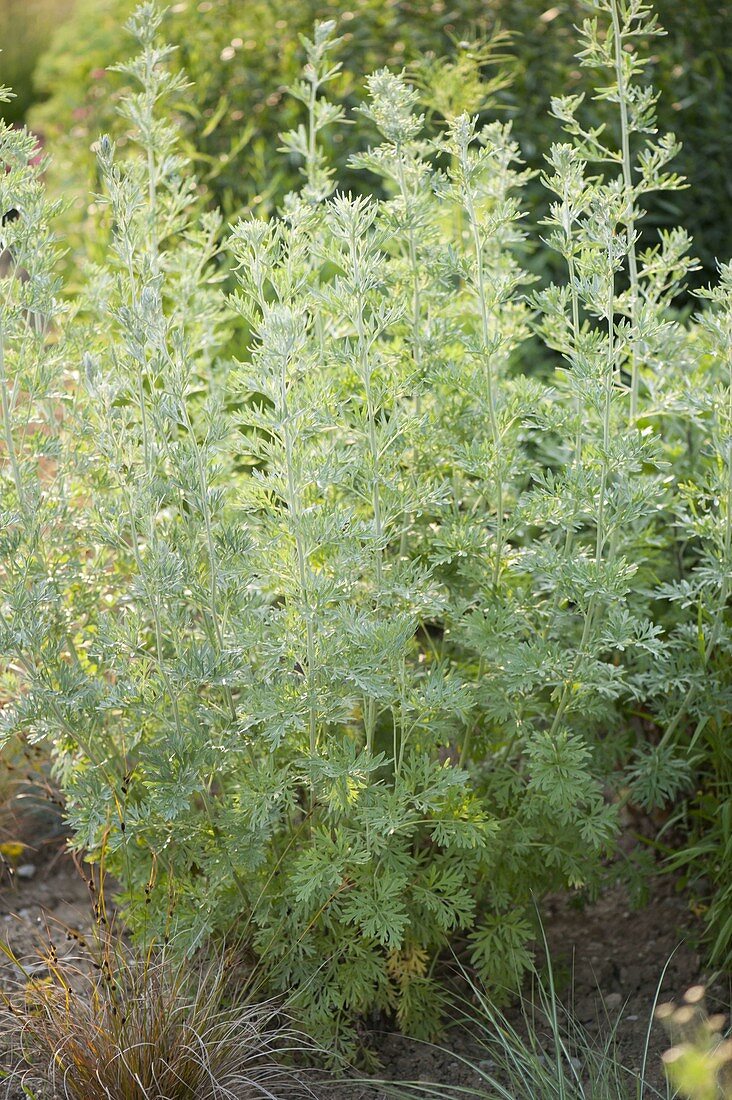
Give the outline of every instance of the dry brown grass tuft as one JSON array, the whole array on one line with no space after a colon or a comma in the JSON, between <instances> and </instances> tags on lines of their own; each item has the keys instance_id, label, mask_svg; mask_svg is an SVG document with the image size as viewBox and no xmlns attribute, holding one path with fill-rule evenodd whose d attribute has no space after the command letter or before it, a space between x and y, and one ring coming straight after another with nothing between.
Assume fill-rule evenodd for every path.
<instances>
[{"instance_id":1,"label":"dry brown grass tuft","mask_svg":"<svg viewBox=\"0 0 732 1100\"><path fill-rule=\"evenodd\" d=\"M142 957L109 931L89 943L79 936L79 953L62 959L52 944L44 952L46 975L39 977L13 958L21 974L16 990L0 994L3 1010L2 1030L12 1049L6 1096L21 1088L28 1096L41 1087L66 1100L290 1100L316 1096L302 1071L290 1067L310 1045L307 1038L294 1031L276 1003L253 1004L228 996L228 965L224 959L199 963L174 959L168 948Z\"/></svg>"}]
</instances>

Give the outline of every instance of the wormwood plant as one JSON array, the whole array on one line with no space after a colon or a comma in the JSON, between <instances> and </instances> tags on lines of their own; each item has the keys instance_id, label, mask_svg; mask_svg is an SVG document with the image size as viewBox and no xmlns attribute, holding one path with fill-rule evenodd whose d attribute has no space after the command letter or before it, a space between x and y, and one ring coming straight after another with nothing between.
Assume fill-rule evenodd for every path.
<instances>
[{"instance_id":1,"label":"wormwood plant","mask_svg":"<svg viewBox=\"0 0 732 1100\"><path fill-rule=\"evenodd\" d=\"M78 844L103 853L124 884L130 921L149 939L175 934L193 946L215 929L250 930L273 983L305 990L308 1016L324 1033L371 1006L398 1007L403 1023L434 1028L436 987L427 974L432 955L453 929L470 922L490 818L466 786L467 776L437 755L441 726L461 724L467 703L462 684L446 668L421 668L416 630L441 603L423 566L387 559L406 522L441 495L405 476L410 420L397 403L413 367L390 332L403 316L374 275L389 237L373 206L340 197L317 209L330 187L316 153L308 158L308 183L280 223L241 225L233 234L234 253L247 263L238 307L255 333L251 363L238 372L236 385L246 398L236 425L224 414L223 401L236 399L214 351L227 340L222 297L215 292L218 221L194 214L193 184L174 148L174 131L153 114L158 102L181 85L154 40L159 17L145 5L129 25L143 51L130 67L143 89L124 106L143 154L118 163L111 143L102 138L98 154L112 226L112 253L84 302L85 443L92 466L84 512L94 532L102 607L86 628L85 681L74 695L81 727L94 729L95 756L78 741L56 736L56 751ZM327 78L328 26L312 42L313 86ZM234 457L244 445L259 466L253 476L234 477ZM308 142L332 113L312 93ZM403 371L406 381L388 387L374 348L383 346L384 362ZM331 282L318 280L320 265L343 271ZM344 303L357 328L343 327Z\"/></svg>"},{"instance_id":2,"label":"wormwood plant","mask_svg":"<svg viewBox=\"0 0 732 1100\"><path fill-rule=\"evenodd\" d=\"M276 845L270 880L254 915L258 944L283 985L307 983L307 995L321 1028L329 1015L362 1006L394 1007L404 1027L432 1029L440 999L428 968L450 931L470 924L494 822L467 786L467 776L439 751L464 726L470 697L457 669L427 654L420 633L441 611L446 597L433 582L429 564L409 552L412 528L428 513L442 506L446 488L411 456L424 427L419 400L426 387L421 308L440 288L423 287L416 240L421 224L419 192L431 175L414 144L421 122L410 116L416 94L385 71L372 77L370 114L386 139L368 158L398 173L401 197L384 205L335 193L316 147L318 132L338 115L314 96L331 74L332 26L324 25L307 45L310 63L297 94L309 104L309 128L284 136L285 145L303 154L305 187L290 199L279 223L242 222L231 237L241 285L234 301L255 334L251 361L237 375L248 401L241 416L258 470L240 495L250 519L252 565L257 586L273 600L268 645L259 656L272 662L256 672L263 696L251 695L247 705L267 708L264 730L281 769L292 776L293 832Z\"/></svg>"},{"instance_id":3,"label":"wormwood plant","mask_svg":"<svg viewBox=\"0 0 732 1100\"><path fill-rule=\"evenodd\" d=\"M443 133L427 138L416 88L386 69L370 75L364 114L379 143L353 157L351 169L383 184L385 200L343 194L324 154L324 134L344 118L323 93L338 72L334 24L316 25L296 95L304 123L281 137L286 152L302 164L302 183L274 218L238 221L226 239L238 285L229 300L222 291L222 220L199 210L197 188L164 107L185 83L156 39L161 17L145 3L128 24L141 52L124 70L140 89L121 106L131 136L124 157L103 137L97 151L111 245L76 307L73 343L59 344L49 274L53 256L29 138L6 133L7 187L41 204L38 238L9 191L8 246L29 277L7 280L3 330L13 342L3 380L7 538L14 540L3 575L3 652L18 670L17 700L4 714L8 729L51 738L77 844L121 878L126 916L143 941L198 946L212 933L236 931L251 947L271 988L296 991L305 1020L339 1052L353 1052L354 1020L375 1009L393 1012L404 1029L427 1035L440 1024L439 952L453 935L467 935L471 962L492 990L514 985L529 961L530 898L550 888L592 886L616 829L609 797L616 769L635 750L624 793L652 807L681 792L691 773L684 746L724 727L730 502L728 273L700 321L684 326L673 304L692 262L681 229L641 251L636 232L649 194L682 185L667 167L676 145L654 133L654 107L633 42L657 28L643 0L593 0L582 34L581 62L604 73L598 95L617 107L617 133L583 127L581 96L553 101L568 140L549 149L544 182L554 197L545 240L566 262L566 281L529 293L519 195L527 178L509 127L446 111ZM529 368L539 339L561 362L552 379ZM72 440L64 384L69 362L80 366ZM221 358L235 325L249 343L241 364ZM52 439L64 457L50 481L36 460ZM49 428L30 435L37 407Z\"/></svg>"},{"instance_id":4,"label":"wormwood plant","mask_svg":"<svg viewBox=\"0 0 732 1100\"><path fill-rule=\"evenodd\" d=\"M461 481L489 457L485 495L500 502L515 494L517 419L502 412L491 378L526 334L526 308L511 299L523 276L510 250L519 239L512 190L522 182L508 131L458 118L436 145L423 140L415 90L385 70L371 77L368 113L384 138L357 166L386 176L395 197L382 203L337 194L319 148L320 132L340 116L319 94L333 74L333 25L317 27L299 96L307 108L307 124L283 139L304 161L304 184L277 220L240 222L230 237L241 284L232 304L252 332L251 358L233 373L215 358L230 324L216 290L219 222L196 212L193 182L157 107L182 84L154 39L159 17L146 5L129 24L143 51L128 69L142 87L123 107L141 152L121 162L109 140L100 141L99 158L112 235L110 255L81 304L88 495L80 504L93 537L100 607L84 623L84 660L64 701L93 745L55 731L56 752L78 844L104 855L124 884L129 919L148 939L183 934L191 945L233 924L250 936L273 984L301 990L308 1019L324 1034L371 1008L395 1009L403 1026L428 1032L436 1027L440 997L433 973L436 954L453 931L472 926L482 899L497 909L476 942L475 963L496 981L514 981L527 960L522 910L529 888L518 865L495 855L501 815L469 785L467 737L474 724L473 676L441 640L462 596L440 575L429 533L462 521ZM459 382L465 451L439 458L434 440L447 439L447 423L436 414ZM498 504L491 575L498 584L511 537ZM537 860L535 889L564 880L568 862L543 874ZM593 781L581 774L574 801L580 816ZM553 808L538 810L537 817L556 830L562 825ZM551 790L553 762L536 769ZM487 412L490 436L474 432ZM254 472L240 475L242 451Z\"/></svg>"},{"instance_id":5,"label":"wormwood plant","mask_svg":"<svg viewBox=\"0 0 732 1100\"><path fill-rule=\"evenodd\" d=\"M683 183L667 166L677 147L672 136L655 133L655 96L639 81L644 63L632 49L636 37L660 32L649 4L595 4L607 16L608 30L603 38L595 20L584 24L583 64L607 68L613 81L598 94L619 104L618 149L609 145L604 134L584 129L578 121L577 99L554 100L554 109L573 137L573 149L554 148L551 159L568 158L550 184L562 203L554 206L555 242L568 260L570 333L583 332L570 356L581 366L586 330L577 323L583 311L601 313L604 290L598 295L597 271L582 275L583 227L597 214L598 191L585 185L589 216L571 210L577 181L593 160L619 166L607 194L615 210L606 218L608 307L604 355L616 381L606 387L598 517L605 541L604 550L598 533L596 557L629 567L640 617L634 622L624 614L616 643L629 663L624 690L640 702L639 715L657 726L649 742L639 742L629 774L632 797L649 808L667 805L688 789L692 773L703 775L703 796L690 805L697 823L715 821L714 834L688 845L673 862L679 866L707 856L706 871L721 883L727 861L719 858L729 832L729 767L722 739L729 712L727 665L730 552L730 386L729 269L722 264L719 285L699 293L711 306L684 327L673 305L696 261L689 257L690 241L683 229L661 233L658 247L638 250L636 226L644 213L640 205L652 192L679 188ZM714 931L713 952L718 961L728 957L732 929L726 897L717 892L708 915ZM614 615L618 604L608 592L604 606ZM585 446L579 433L574 465ZM621 638L626 632L635 638L631 645ZM611 250L618 249L614 271ZM593 592L594 615L600 607Z\"/></svg>"},{"instance_id":6,"label":"wormwood plant","mask_svg":"<svg viewBox=\"0 0 732 1100\"><path fill-rule=\"evenodd\" d=\"M496 247L521 241L510 189L521 183L509 134L499 126L487 127L480 135L487 148L475 156L470 119L455 119L443 147L452 160L436 190L441 214L453 202L460 260L452 303L461 312L459 327L440 331L441 350L450 360L447 386L432 390L430 439L440 439L427 464L448 476L453 502L430 525L427 550L437 578L450 590L436 651L474 677L473 708L458 750L461 761L476 760L478 788L502 819L487 859L497 882L504 867L532 868L527 878L585 883L587 850L602 851L612 836L613 818L597 780L621 759L636 736L627 711L645 699L666 640L653 617L660 523L670 521L663 436L654 419L669 400L655 374L672 355L679 371L688 360L687 337L673 317L673 300L692 262L686 256L689 241L683 231L662 235L660 246L638 253L636 234L644 194L682 185L665 167L676 149L672 137L654 137L653 94L638 82L643 65L632 49L634 39L656 29L647 4L590 3L594 15L582 28L581 62L609 73L597 96L617 105L617 137L581 126L581 95L553 100L553 112L566 125L569 141L550 148L544 182L554 196L545 242L565 258L568 280L533 295L535 332L564 360L551 389L519 373L517 351L527 327L515 290L522 277L514 261L497 261ZM494 956L498 944L510 944L514 959L529 932L516 907L523 885L514 880L505 896L497 889L475 940L474 960ZM634 797L651 804L677 793L689 776L684 763L658 747L642 752L632 772Z\"/></svg>"},{"instance_id":7,"label":"wormwood plant","mask_svg":"<svg viewBox=\"0 0 732 1100\"><path fill-rule=\"evenodd\" d=\"M588 741L566 719L570 708L585 726L603 714L603 704L623 691L608 686L608 628L590 649L591 603L574 637L577 612L564 616L561 591L537 606L545 560L554 558L552 522L525 550L521 545L537 495L526 490L540 470L524 439L550 395L537 383L511 375L511 358L528 334L528 312L516 294L525 277L513 253L522 240L513 192L524 180L508 128L493 124L480 130L464 114L452 119L440 141L425 141L415 92L403 79L384 71L369 77L370 101L365 110L383 142L353 162L384 179L394 197L381 204L334 194L317 151L317 131L336 116L316 103L316 89L330 75L322 58L329 43L315 39L310 49L309 82L297 94L310 105L311 126L283 139L305 159L303 193L290 199L280 223L244 222L232 238L243 288L236 301L257 337L251 364L242 374L247 393L263 396L244 416L260 470L249 491L251 505L263 518L263 550L269 564L282 536L283 517L267 518L266 501L282 500L292 527L285 549L290 571L282 611L297 610L283 665L300 678L300 723L311 758L325 749L331 776L347 728L364 749L362 793L331 809L332 834L320 852L307 851L301 895L309 906L299 914L285 893L288 921L306 922L309 939L321 917L340 918L338 969L326 975L330 984L344 974L354 925L387 947L387 969L400 995L399 1021L414 1028L418 993L429 991L426 950L438 948L445 933L480 917L472 933L471 961L495 983L511 984L528 961L525 910L532 889L585 881L588 868L612 837L612 815L603 802ZM372 881L394 881L393 894L378 895L374 922L364 923L366 884L349 865L354 853ZM475 786L490 814L467 816L466 766L477 751L488 767ZM547 696L562 662L574 681L586 667L589 684L578 703L570 699L571 684L556 684L556 711L546 724ZM335 874L338 840L363 813L363 822ZM303 799L313 825L323 799L313 779ZM300 982L288 936L284 944L286 980ZM402 821L399 830L379 815L384 797ZM447 796L460 784L462 819ZM604 549L603 501L594 538ZM419 832L409 826L414 810L420 810ZM614 595L622 582L611 575L607 583ZM378 834L378 860L368 849ZM654 635L642 624L640 642ZM279 946L265 941L271 959Z\"/></svg>"},{"instance_id":8,"label":"wormwood plant","mask_svg":"<svg viewBox=\"0 0 732 1100\"><path fill-rule=\"evenodd\" d=\"M666 407L664 374L669 360L681 371L688 360L687 339L674 314L673 303L693 262L687 255L689 240L683 230L661 234L659 245L639 253L636 228L644 213L640 203L651 192L676 189L684 182L666 168L676 148L672 135L655 135L654 92L638 81L644 64L633 48L635 39L658 31L650 6L641 2L604 1L587 5L595 14L582 28L581 64L608 73L596 96L618 105L617 145L605 131L582 127L582 95L553 99L552 111L563 122L570 141L550 148L544 182L555 198L547 224L547 243L562 255L567 265L567 283L550 286L535 296L540 334L565 359L544 424L559 442L561 458L558 470L551 455L526 503L529 521L541 520L555 536L528 548L526 557L540 569L532 584L547 591L543 675L552 667L551 648L558 638L572 638L553 688L556 704L549 734L582 732L582 726L613 729L614 752L625 727L621 708L647 695L648 671L660 660L666 644L661 624L654 620L654 599L659 567L657 548L663 541L660 523L669 521L668 460L658 416ZM651 806L675 794L686 780L684 769L657 748L651 759L643 748L643 761L634 771L634 797Z\"/></svg>"},{"instance_id":9,"label":"wormwood plant","mask_svg":"<svg viewBox=\"0 0 732 1100\"><path fill-rule=\"evenodd\" d=\"M30 728L38 738L51 733L60 738L76 731L84 741L88 760L99 760L100 748L77 727L72 700L83 677L84 646L76 630L97 598L85 584L85 555L70 548L83 546L82 520L74 508L74 460L64 447L69 425L74 421L72 354L65 341L59 283L53 271L59 251L51 226L57 208L47 200L41 179L45 164L33 135L0 122L0 204L1 216L0 343L0 588L0 664L3 680L3 740ZM10 98L9 90L2 88L0 101Z\"/></svg>"},{"instance_id":10,"label":"wormwood plant","mask_svg":"<svg viewBox=\"0 0 732 1100\"><path fill-rule=\"evenodd\" d=\"M640 662L635 672L635 694L652 712L659 731L651 745L640 745L630 775L634 797L649 807L667 805L688 788L691 773L701 774L702 795L690 803L697 830L714 821L713 833L686 846L673 862L677 867L706 856L706 870L721 886L728 863L725 852L729 835L729 768L723 732L729 717L729 604L732 536L732 468L730 394L730 274L728 264L721 265L719 283L698 294L710 304L684 329L673 312L674 299L695 262L689 258L690 241L683 229L661 234L660 247L638 253L633 243L641 198L653 191L680 187L684 182L666 168L676 148L671 135L655 136L654 95L637 82L643 65L630 48L636 35L658 31L649 4L606 6L612 18L612 35L598 45L594 23L585 25L584 63L615 66L616 84L603 94L617 99L620 107L620 153L628 280L619 309L626 315L615 341L629 379L629 415L644 436L656 435L664 467L671 472L655 485L655 505L649 490L646 501L658 519L642 533L646 546L635 545L628 560L639 564L644 553L653 570L654 632L664 643L654 651L652 663ZM717 961L728 959L732 932L727 892L717 890L708 915L714 933L712 952ZM597 145L598 135L582 133L565 101L559 108L581 141ZM638 533L637 519L630 529Z\"/></svg>"},{"instance_id":11,"label":"wormwood plant","mask_svg":"<svg viewBox=\"0 0 732 1100\"><path fill-rule=\"evenodd\" d=\"M103 605L90 638L90 696L95 716L114 745L117 760L113 780L79 766L75 745L59 756L80 844L104 845L123 873L131 898L149 896L159 861L164 889L187 891L189 912L199 910L194 940L209 932L219 899L209 871L223 888L237 883L239 871L257 866L257 842L231 823L234 775L244 773L247 757L231 686L242 662L228 635L231 608L244 615L250 600L239 567L245 545L243 533L222 520L224 478L231 473L231 456L222 446L229 430L221 408L226 367L215 356L229 334L213 259L219 247L220 218L195 212L195 181L176 149L176 130L155 116L158 104L180 88L184 79L164 66L171 51L154 43L160 17L153 5L143 5L129 24L142 49L126 70L142 87L123 107L140 144L140 155L117 165L113 145L102 137L98 156L112 228L109 263L94 274L84 303L89 345L83 363L88 400L85 427L89 450L97 462L87 516L94 528L103 574ZM168 852L175 836L175 865L189 868L190 876L173 883ZM149 933L163 935L164 916L158 913Z\"/></svg>"},{"instance_id":12,"label":"wormwood plant","mask_svg":"<svg viewBox=\"0 0 732 1100\"><path fill-rule=\"evenodd\" d=\"M675 518L682 544L675 575L661 589L672 611L666 659L659 671L669 691L659 710L665 726L659 747L674 759L689 759L699 775L697 794L686 807L693 837L671 861L678 867L699 868L712 882L707 917L712 935L712 958L726 966L732 954L729 877L732 824L732 777L727 733L731 706L729 599L732 580L732 270L727 263L721 267L719 284L699 293L710 305L696 320L694 369L676 381L673 406L682 410L688 429L688 453L679 471Z\"/></svg>"}]
</instances>

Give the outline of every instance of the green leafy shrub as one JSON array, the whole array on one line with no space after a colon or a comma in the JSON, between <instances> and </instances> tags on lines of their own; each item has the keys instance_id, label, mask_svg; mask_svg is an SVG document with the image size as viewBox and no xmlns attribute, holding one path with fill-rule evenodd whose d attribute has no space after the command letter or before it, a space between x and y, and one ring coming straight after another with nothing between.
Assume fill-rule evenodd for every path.
<instances>
[{"instance_id":1,"label":"green leafy shrub","mask_svg":"<svg viewBox=\"0 0 732 1100\"><path fill-rule=\"evenodd\" d=\"M656 133L654 103L635 44L656 32L646 3L597 0L581 31L581 64L603 73L599 101L617 114L617 144L573 93L551 101L564 140L549 147L543 181L551 200L542 235L566 273L530 294L520 196L528 181L510 125L450 112L443 132L431 137L415 87L384 68L369 76L361 114L374 141L352 156L348 171L364 181L356 195L341 190L327 154L344 112L323 93L339 79L333 23L317 24L294 95L302 117L281 139L301 178L276 217L240 219L223 240L221 216L205 209L177 130L163 113L185 86L156 37L161 18L145 4L129 24L142 50L121 72L137 90L121 100L127 155L106 136L98 142L99 216L110 244L75 301L62 339L51 243L31 138L4 130L5 174L6 248L28 277L9 279L5 319L3 529L7 543L0 650L15 669L17 698L3 713L7 731L51 738L76 842L120 877L128 920L143 939L195 945L232 928L249 941L274 989L296 991L309 1026L351 1050L354 1020L375 1009L394 1012L402 1027L425 1035L439 1026L441 993L434 965L452 935L466 935L472 964L492 990L513 986L529 963L531 897L552 888L593 886L615 836L614 787L650 807L680 796L725 704L732 466L726 272L699 320L681 320L675 307L693 263L685 230L666 231L647 249L637 236L650 195L678 191L674 138ZM222 292L222 247L233 257L237 287L230 299ZM237 364L226 359L233 325L245 334L248 351ZM52 443L60 460L48 486L36 459ZM547 378L543 346L560 365ZM534 350L543 370L523 370Z\"/></svg>"},{"instance_id":2,"label":"green leafy shrub","mask_svg":"<svg viewBox=\"0 0 732 1100\"><path fill-rule=\"evenodd\" d=\"M432 107L439 119L448 87L457 98L456 112L475 112L497 100L513 123L523 155L532 169L541 171L548 142L561 139L558 125L546 129L550 97L557 90L587 91L576 64L574 26L583 20L583 0L561 0L554 6L543 0L461 0L460 4L407 0L396 4L359 0L341 18L343 70L332 89L337 101L350 109L363 100L362 76L384 64L394 67L430 59L428 67L438 93ZM341 15L333 0L238 4L235 0L213 0L204 4L174 3L166 20L166 37L179 47L179 60L193 82L193 91L179 97L186 137L199 179L228 217L247 208L271 211L296 181L297 159L277 154L278 134L294 125L295 109L284 89L295 81L303 57L298 35L309 33L314 21ZM677 131L682 143L677 169L696 183L694 191L680 192L654 205L651 224L668 227L681 223L691 233L708 278L713 278L716 261L732 253L732 223L729 219L732 147L725 122L732 108L732 12L727 4L697 3L692 16L677 0L660 0L656 8L669 36L643 40L642 50L651 54L651 78L660 91L659 128ZM133 0L78 0L73 18L60 29L40 65L36 82L48 101L32 118L54 147L56 179L86 216L88 190L97 190L92 146L101 131L119 134L116 108L126 83L103 69L126 58L129 47L117 29L133 8ZM500 80L483 92L484 103L470 101L476 74L490 75L490 62L506 58L506 41L497 40L495 50L482 50L479 41L493 38L500 27L514 34L511 87ZM363 177L349 171L347 158L362 146L360 132L347 127L334 133L331 150L342 186L363 191ZM588 99L584 107L589 121L613 125L613 112ZM536 184L526 194L530 206L544 211L546 193ZM462 63L458 76L438 61L446 56ZM93 220L90 235L99 231Z\"/></svg>"},{"instance_id":3,"label":"green leafy shrub","mask_svg":"<svg viewBox=\"0 0 732 1100\"><path fill-rule=\"evenodd\" d=\"M688 375L679 379L675 398L688 411L689 461L680 478L674 518L685 544L675 575L664 588L664 596L681 611L671 635L661 673L669 685L661 747L683 745L697 773L697 791L693 800L683 806L681 817L692 835L672 860L672 866L686 868L693 884L706 877L705 895L709 897L707 915L712 934L712 959L723 966L732 960L732 930L730 872L732 825L732 772L727 735L731 706L729 600L732 577L732 266L722 264L718 285L700 292L710 306L699 319L696 355Z\"/></svg>"}]
</instances>

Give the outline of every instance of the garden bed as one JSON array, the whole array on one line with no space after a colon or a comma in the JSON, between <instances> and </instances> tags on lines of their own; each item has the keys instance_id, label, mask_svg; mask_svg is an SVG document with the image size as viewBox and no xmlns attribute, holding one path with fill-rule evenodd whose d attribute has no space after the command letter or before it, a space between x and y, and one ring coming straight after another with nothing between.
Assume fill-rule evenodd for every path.
<instances>
[{"instance_id":1,"label":"garden bed","mask_svg":"<svg viewBox=\"0 0 732 1100\"><path fill-rule=\"evenodd\" d=\"M543 920L554 973L562 1001L595 1041L601 1045L617 1019L617 1054L621 1063L636 1072L641 1068L649 1018L661 982L659 1001L678 997L687 987L710 978L695 947L701 926L673 877L650 879L650 896L642 909L631 906L625 886L612 886L595 903L584 905L564 896L549 897L542 908ZM32 972L42 976L43 967L35 952L44 929L49 931L61 956L76 949L65 930L87 931L92 922L88 887L69 856L47 860L33 878L0 889L0 925L3 939L20 959L29 960ZM382 1064L377 1076L394 1081L427 1081L469 1088L479 1083L468 1062L485 1060L485 1052L474 1047L464 1035L447 1032L442 1047L417 1043L384 1026L384 1031L374 1031L369 1039ZM664 1083L660 1055L669 1043L661 1026L654 1026L649 1049L649 1079L660 1087ZM348 1096L354 1100L373 1095L370 1090L347 1087L339 1082L322 1090L329 1100ZM728 988L719 978L712 986L713 1000L723 1009L730 1001ZM0 968L0 978L6 986L19 976L8 960ZM523 1029L522 1011L516 1005L506 1013L519 1032ZM526 1008L531 1009L531 982L525 988Z\"/></svg>"}]
</instances>

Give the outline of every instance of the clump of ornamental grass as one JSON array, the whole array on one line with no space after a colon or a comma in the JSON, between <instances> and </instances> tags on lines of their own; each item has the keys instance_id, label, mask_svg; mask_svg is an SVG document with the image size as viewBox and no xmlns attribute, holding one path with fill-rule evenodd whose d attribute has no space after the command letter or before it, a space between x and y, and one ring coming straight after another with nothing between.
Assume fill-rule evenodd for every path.
<instances>
[{"instance_id":1,"label":"clump of ornamental grass","mask_svg":"<svg viewBox=\"0 0 732 1100\"><path fill-rule=\"evenodd\" d=\"M33 962L18 959L5 945L0 947L20 976L14 988L5 983L0 999L8 1096L19 1088L32 1097L41 1086L66 1100L288 1100L315 1096L306 1081L308 1070L296 1071L291 1065L305 1054L316 1054L310 1039L294 1030L280 1004L249 1002L232 979L232 960L224 955L188 959L168 945L137 951L107 921L104 901L96 900L94 930L87 936L69 928L63 938L72 945L69 953L62 953L56 945L64 930L52 927L46 944Z\"/></svg>"},{"instance_id":2,"label":"clump of ornamental grass","mask_svg":"<svg viewBox=\"0 0 732 1100\"><path fill-rule=\"evenodd\" d=\"M379 1082L379 1087L396 1100L412 1097L428 1100L448 1100L462 1096L475 1100L669 1100L677 1094L663 1084L651 1057L651 1037L655 1011L666 969L662 972L645 1026L644 1035L639 1067L626 1066L619 1048L618 1033L624 1022L622 1008L614 1019L606 1008L601 1033L593 1037L558 996L551 959L547 954L546 978L532 975L531 994L521 1001L520 1012L508 1015L496 1005L493 996L461 967L458 978L467 991L453 1002L451 1024L459 1038L458 1049L446 1048L444 1052L471 1074L471 1085L424 1082Z\"/></svg>"}]
</instances>

